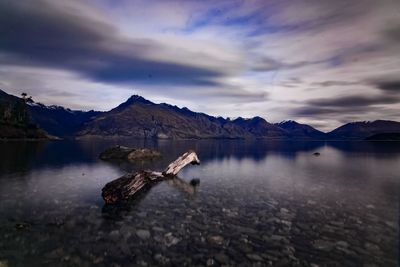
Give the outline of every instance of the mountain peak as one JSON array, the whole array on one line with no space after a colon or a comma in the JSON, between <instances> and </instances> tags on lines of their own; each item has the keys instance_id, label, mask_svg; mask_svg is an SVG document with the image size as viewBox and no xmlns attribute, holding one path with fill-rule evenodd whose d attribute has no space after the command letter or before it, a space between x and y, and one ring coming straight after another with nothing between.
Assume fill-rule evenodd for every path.
<instances>
[{"instance_id":1,"label":"mountain peak","mask_svg":"<svg viewBox=\"0 0 400 267\"><path fill-rule=\"evenodd\" d=\"M284 120L284 121L274 124L277 126L281 128L290 133L290 134L292 138L305 139L309 139L322 140L326 138L326 134L316 129L309 125L299 123L293 120Z\"/></svg>"},{"instance_id":2,"label":"mountain peak","mask_svg":"<svg viewBox=\"0 0 400 267\"><path fill-rule=\"evenodd\" d=\"M129 97L125 103L130 104L137 103L150 104L154 104L154 103L150 101L139 95L132 95L130 98Z\"/></svg>"},{"instance_id":3,"label":"mountain peak","mask_svg":"<svg viewBox=\"0 0 400 267\"><path fill-rule=\"evenodd\" d=\"M256 117L251 118L251 121L256 122L261 122L259 121L264 122L265 122L267 121L263 118L259 116L254 116Z\"/></svg>"},{"instance_id":4,"label":"mountain peak","mask_svg":"<svg viewBox=\"0 0 400 267\"><path fill-rule=\"evenodd\" d=\"M279 126L288 125L299 125L299 123L293 120L285 120L283 121L282 121L276 124Z\"/></svg>"},{"instance_id":5,"label":"mountain peak","mask_svg":"<svg viewBox=\"0 0 400 267\"><path fill-rule=\"evenodd\" d=\"M239 122L251 122L266 121L265 119L259 116L257 116L250 118L244 118L239 116L235 119L232 121Z\"/></svg>"},{"instance_id":6,"label":"mountain peak","mask_svg":"<svg viewBox=\"0 0 400 267\"><path fill-rule=\"evenodd\" d=\"M118 110L123 109L130 106L134 104L155 105L154 104L154 103L150 101L139 95L132 95L132 96L128 98L125 102L121 103L120 105L115 108L115 110Z\"/></svg>"}]
</instances>

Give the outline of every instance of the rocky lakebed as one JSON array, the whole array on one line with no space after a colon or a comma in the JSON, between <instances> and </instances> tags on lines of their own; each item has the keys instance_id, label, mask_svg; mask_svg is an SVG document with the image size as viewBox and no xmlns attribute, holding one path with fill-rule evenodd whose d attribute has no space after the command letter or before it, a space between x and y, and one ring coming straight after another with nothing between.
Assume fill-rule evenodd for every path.
<instances>
[{"instance_id":1,"label":"rocky lakebed","mask_svg":"<svg viewBox=\"0 0 400 267\"><path fill-rule=\"evenodd\" d=\"M265 157L254 157L210 156L200 147L198 154L202 162L200 166L186 168L179 174L182 183L189 185L191 179L196 178L200 182L190 190L184 190L173 181L164 181L155 185L132 202L119 205L104 205L99 192L105 183L127 172L122 165L97 160L94 152L91 160L69 163L44 165L40 168L9 173L0 180L0 266L224 266L398 266L399 249L398 238L398 184L394 174L398 158L393 155L384 157L387 168L377 175L374 168L382 159L370 154L351 154L329 148L320 148L318 158L313 155L314 151L296 152L296 158L280 150ZM161 160L144 165L140 164L133 169L160 169L187 148L183 147L169 156L167 147L158 147L164 156ZM354 167L343 166L345 158ZM86 151L92 151L88 145Z\"/></svg>"}]
</instances>

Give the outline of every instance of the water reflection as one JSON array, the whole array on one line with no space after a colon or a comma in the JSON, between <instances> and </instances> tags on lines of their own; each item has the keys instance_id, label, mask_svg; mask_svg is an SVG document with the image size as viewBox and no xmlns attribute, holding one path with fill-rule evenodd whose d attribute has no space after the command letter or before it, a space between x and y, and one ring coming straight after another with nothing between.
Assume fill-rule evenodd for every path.
<instances>
[{"instance_id":1,"label":"water reflection","mask_svg":"<svg viewBox=\"0 0 400 267\"><path fill-rule=\"evenodd\" d=\"M335 265L358 266L369 263L379 266L396 266L398 259L398 238L400 142L300 142L228 141L203 140L199 141L151 141L120 139L105 140L92 139L75 141L0 143L0 258L0 264L6 262L11 266L47 266L115 265L151 266L218 265L245 266L269 264L287 266ZM203 165L182 169L179 179L157 184L129 205L104 208L100 190L105 184L129 171L143 169L162 170L173 160L188 149L195 149ZM111 163L98 160L98 154L104 149L115 144L156 149L162 152L163 158L157 161L132 163L124 162ZM202 183L195 188L189 181L199 178ZM319 151L319 158L312 154Z\"/></svg>"},{"instance_id":2,"label":"water reflection","mask_svg":"<svg viewBox=\"0 0 400 267\"><path fill-rule=\"evenodd\" d=\"M122 220L131 213L139 203L147 197L153 187L157 186L157 184L153 184L152 186L146 187L136 194L134 198L124 203L125 202L115 205L111 205L105 204L102 209L103 217L114 221L117 220ZM181 196L191 199L195 197L198 189L199 183L196 179L192 179L189 183L183 179L178 177L171 178L173 179L165 181L166 184L175 189L183 195Z\"/></svg>"},{"instance_id":3,"label":"water reflection","mask_svg":"<svg viewBox=\"0 0 400 267\"><path fill-rule=\"evenodd\" d=\"M162 151L164 154L164 160L158 165L167 163L170 159L179 155L190 149L194 149L203 161L228 158L245 159L251 159L257 161L262 161L269 155L279 155L283 157L295 159L299 153L317 151L324 147L332 147L343 152L358 153L368 153L375 157L397 157L400 146L399 142L335 142L313 141L308 142L286 141L244 140L226 140L222 141L214 140L183 141L147 140L128 139L124 138L106 139L94 139L74 141L69 140L52 142L0 142L0 151L2 151L0 158L0 173L2 174L50 166L59 166L76 163L93 163L97 161L98 154L105 149L111 146L119 144L136 147L145 147ZM124 169L129 169L133 163L121 162L113 162ZM149 164L145 162L135 164L139 167L144 167L153 166L153 163Z\"/></svg>"}]
</instances>

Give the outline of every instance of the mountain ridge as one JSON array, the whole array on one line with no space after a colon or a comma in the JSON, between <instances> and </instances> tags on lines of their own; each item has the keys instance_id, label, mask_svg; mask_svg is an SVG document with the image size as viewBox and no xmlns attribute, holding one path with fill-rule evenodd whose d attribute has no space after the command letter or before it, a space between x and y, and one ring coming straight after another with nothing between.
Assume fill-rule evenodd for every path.
<instances>
[{"instance_id":1,"label":"mountain ridge","mask_svg":"<svg viewBox=\"0 0 400 267\"><path fill-rule=\"evenodd\" d=\"M51 105L49 106L31 101L27 104L31 122L38 125L51 135L65 137L106 136L127 136L139 138L176 139L203 139L207 138L220 139L245 139L252 138L275 139L328 140L362 140L375 134L391 132L400 132L400 122L385 120L351 122L343 125L327 133L320 131L309 125L290 120L283 121L278 123L271 123L261 117L245 118L239 117L234 119L212 116L204 113L192 111L186 107L181 108L175 105L164 103L157 104L139 95L133 95L124 102L109 111L91 111L73 110L60 106ZM22 99L0 90L0 101L12 99Z\"/></svg>"},{"instance_id":2,"label":"mountain ridge","mask_svg":"<svg viewBox=\"0 0 400 267\"><path fill-rule=\"evenodd\" d=\"M279 123L275 123L275 125L289 132L292 138L303 139L323 140L327 138L326 133L323 132L318 130L311 126L306 124L302 124L292 120L287 120Z\"/></svg>"},{"instance_id":3,"label":"mountain ridge","mask_svg":"<svg viewBox=\"0 0 400 267\"><path fill-rule=\"evenodd\" d=\"M59 106L55 106L53 105L49 106L39 103L28 104L28 109L33 123L37 124L46 131L51 134L56 136L63 137L73 136L82 126L85 122L102 113L101 112L92 110L88 111L73 110Z\"/></svg>"},{"instance_id":4,"label":"mountain ridge","mask_svg":"<svg viewBox=\"0 0 400 267\"><path fill-rule=\"evenodd\" d=\"M328 138L333 139L337 139L341 140L343 139L350 140L354 139L361 140L373 135L384 133L400 133L400 122L387 120L377 120L373 121L361 121L351 122L343 125L327 133Z\"/></svg>"}]
</instances>

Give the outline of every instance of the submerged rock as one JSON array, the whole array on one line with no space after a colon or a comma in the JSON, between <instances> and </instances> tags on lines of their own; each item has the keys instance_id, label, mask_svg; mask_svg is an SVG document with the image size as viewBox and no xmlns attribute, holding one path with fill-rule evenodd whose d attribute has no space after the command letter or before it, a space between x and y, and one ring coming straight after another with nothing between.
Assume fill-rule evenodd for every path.
<instances>
[{"instance_id":1,"label":"submerged rock","mask_svg":"<svg viewBox=\"0 0 400 267\"><path fill-rule=\"evenodd\" d=\"M30 224L26 223L16 223L15 226L16 229L19 230L28 229L30 226Z\"/></svg>"},{"instance_id":2,"label":"submerged rock","mask_svg":"<svg viewBox=\"0 0 400 267\"><path fill-rule=\"evenodd\" d=\"M101 153L100 152L99 158L103 160L118 159L126 159L129 153L134 149L118 145L113 147L107 149Z\"/></svg>"},{"instance_id":3,"label":"submerged rock","mask_svg":"<svg viewBox=\"0 0 400 267\"><path fill-rule=\"evenodd\" d=\"M190 185L194 186L198 186L200 183L200 179L195 178L190 181Z\"/></svg>"},{"instance_id":4,"label":"submerged rock","mask_svg":"<svg viewBox=\"0 0 400 267\"><path fill-rule=\"evenodd\" d=\"M221 264L225 264L229 263L229 258L226 254L222 253L217 253L219 254L215 255L215 259Z\"/></svg>"},{"instance_id":5,"label":"submerged rock","mask_svg":"<svg viewBox=\"0 0 400 267\"><path fill-rule=\"evenodd\" d=\"M263 258L257 254L246 254L247 258L248 258L253 261L263 261Z\"/></svg>"},{"instance_id":6,"label":"submerged rock","mask_svg":"<svg viewBox=\"0 0 400 267\"><path fill-rule=\"evenodd\" d=\"M129 153L127 157L129 161L130 160L142 160L153 159L161 157L161 156L160 152L148 149L134 149L133 151Z\"/></svg>"},{"instance_id":7,"label":"submerged rock","mask_svg":"<svg viewBox=\"0 0 400 267\"><path fill-rule=\"evenodd\" d=\"M164 235L165 241L166 246L168 247L178 244L180 241L180 239L174 236L173 235L170 231L169 233L168 233Z\"/></svg>"},{"instance_id":8,"label":"submerged rock","mask_svg":"<svg viewBox=\"0 0 400 267\"><path fill-rule=\"evenodd\" d=\"M105 160L129 160L133 161L138 160L148 160L155 159L161 157L161 156L160 152L154 150L146 149L136 149L118 145L113 147L109 148L102 152L99 156L100 159Z\"/></svg>"},{"instance_id":9,"label":"submerged rock","mask_svg":"<svg viewBox=\"0 0 400 267\"><path fill-rule=\"evenodd\" d=\"M218 235L213 235L215 236L209 236L207 239L209 243L211 243L221 245L223 243L224 239L223 237Z\"/></svg>"},{"instance_id":10,"label":"submerged rock","mask_svg":"<svg viewBox=\"0 0 400 267\"><path fill-rule=\"evenodd\" d=\"M331 251L334 246L334 244L332 242L324 240L315 240L313 244L314 248L325 251Z\"/></svg>"},{"instance_id":11,"label":"submerged rock","mask_svg":"<svg viewBox=\"0 0 400 267\"><path fill-rule=\"evenodd\" d=\"M145 239L151 238L150 237L151 235L149 231L148 230L140 229L136 231L136 235L140 238L144 240Z\"/></svg>"}]
</instances>

